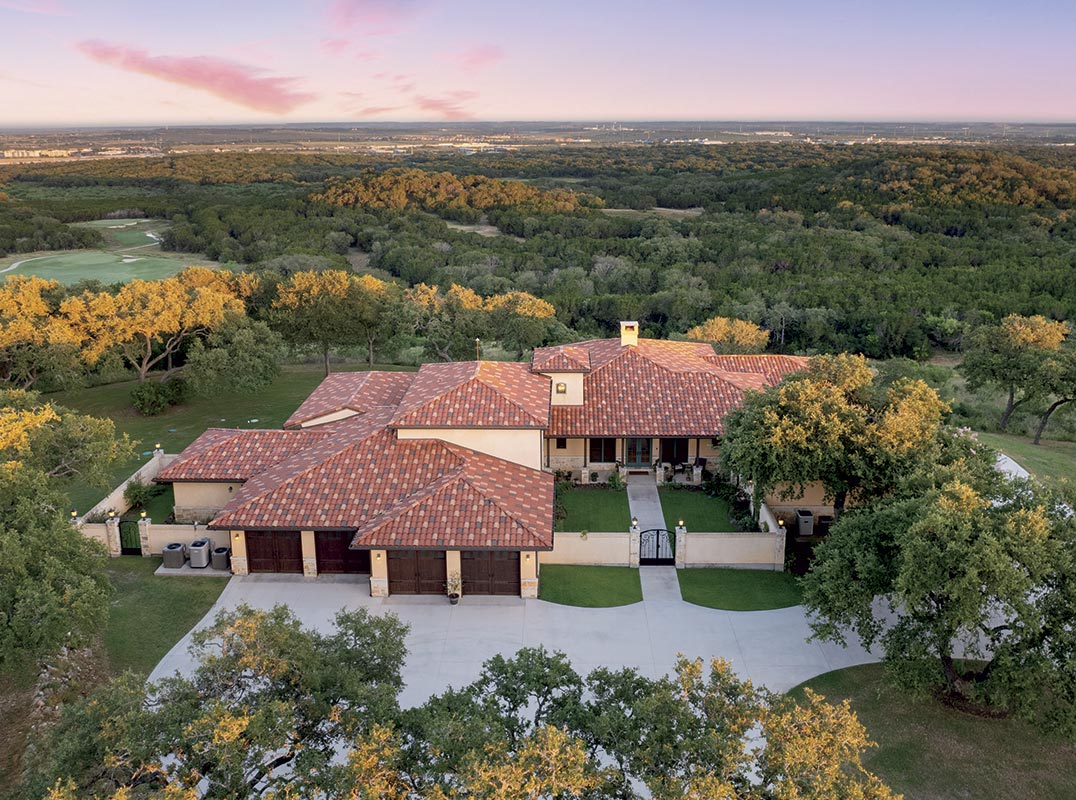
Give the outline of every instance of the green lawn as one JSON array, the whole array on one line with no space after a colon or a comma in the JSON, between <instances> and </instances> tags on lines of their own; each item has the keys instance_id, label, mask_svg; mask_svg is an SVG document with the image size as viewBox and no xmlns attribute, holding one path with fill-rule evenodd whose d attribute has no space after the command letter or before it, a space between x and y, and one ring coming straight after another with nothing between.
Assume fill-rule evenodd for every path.
<instances>
[{"instance_id":1,"label":"green lawn","mask_svg":"<svg viewBox=\"0 0 1076 800\"><path fill-rule=\"evenodd\" d=\"M679 519L684 519L688 532L731 532L739 530L731 520L729 514L729 506L725 501L708 495L701 490L659 487L658 490L667 529L674 530Z\"/></svg>"},{"instance_id":2,"label":"green lawn","mask_svg":"<svg viewBox=\"0 0 1076 800\"><path fill-rule=\"evenodd\" d=\"M565 489L562 485L558 485L559 496L567 513L565 519L556 521L556 531L587 532L602 532L625 531L629 530L631 517L626 491L618 491L601 487L575 487Z\"/></svg>"},{"instance_id":3,"label":"green lawn","mask_svg":"<svg viewBox=\"0 0 1076 800\"><path fill-rule=\"evenodd\" d=\"M1031 438L1004 434L977 432L976 436L980 441L1005 453L1043 482L1052 483L1065 478L1076 483L1076 442L1043 439L1041 445L1034 445Z\"/></svg>"},{"instance_id":4,"label":"green lawn","mask_svg":"<svg viewBox=\"0 0 1076 800\"><path fill-rule=\"evenodd\" d=\"M611 607L631 604L643 600L638 568L624 567L573 565L543 565L540 574L540 599L565 605L584 607Z\"/></svg>"},{"instance_id":5,"label":"green lawn","mask_svg":"<svg viewBox=\"0 0 1076 800\"><path fill-rule=\"evenodd\" d=\"M157 577L152 574L161 564L161 558L143 558L139 556L122 556L109 561L107 571L115 589L111 602L110 617L103 638L110 665L114 673L129 669L147 675L161 658L206 614L229 581L219 577Z\"/></svg>"},{"instance_id":6,"label":"green lawn","mask_svg":"<svg viewBox=\"0 0 1076 800\"><path fill-rule=\"evenodd\" d=\"M9 257L0 262L0 269L4 269L3 277L15 275L33 275L67 284L75 283L84 279L97 279L106 284L124 282L135 279L156 280L172 276L187 267L196 265L215 267L219 265L199 257L189 256L181 258L161 254L158 247L146 247L135 250L127 250L112 252L105 250L82 250L60 251L43 254L28 254L13 258ZM13 269L6 269L17 264Z\"/></svg>"},{"instance_id":7,"label":"green lawn","mask_svg":"<svg viewBox=\"0 0 1076 800\"><path fill-rule=\"evenodd\" d=\"M987 719L953 710L933 700L918 700L886 683L881 665L873 664L834 671L812 679L790 693L798 696L806 685L836 702L847 698L872 737L880 745L865 752L865 765L910 800L1009 800L1050 800L1076 797L1076 748L1045 736L1021 721L1010 719Z\"/></svg>"},{"instance_id":8,"label":"green lawn","mask_svg":"<svg viewBox=\"0 0 1076 800\"><path fill-rule=\"evenodd\" d=\"M140 416L130 405L129 394L134 381L50 394L47 399L91 415L113 418L119 433L127 433L138 442L136 458L116 467L111 485L115 486L149 458L155 443L160 443L168 453L178 453L209 427L258 428L278 428L324 377L322 367L315 365L284 366L281 374L272 385L255 395L232 395L207 399L198 398L153 417ZM73 507L81 512L89 509L107 493L104 489L75 484L70 492ZM403 369L379 366L378 369Z\"/></svg>"},{"instance_id":9,"label":"green lawn","mask_svg":"<svg viewBox=\"0 0 1076 800\"><path fill-rule=\"evenodd\" d=\"M801 592L795 578L788 573L765 570L714 568L677 569L682 596L685 601L710 608L737 611L767 610L798 605L801 601Z\"/></svg>"}]
</instances>

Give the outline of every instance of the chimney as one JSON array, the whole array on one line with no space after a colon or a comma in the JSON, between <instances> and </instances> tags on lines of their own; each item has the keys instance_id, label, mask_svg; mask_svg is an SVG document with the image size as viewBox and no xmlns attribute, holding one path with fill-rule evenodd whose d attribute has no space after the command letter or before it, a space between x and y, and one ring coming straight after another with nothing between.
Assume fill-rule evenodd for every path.
<instances>
[{"instance_id":1,"label":"chimney","mask_svg":"<svg viewBox=\"0 0 1076 800\"><path fill-rule=\"evenodd\" d=\"M638 342L638 321L621 321L620 326L620 340L622 346L637 346Z\"/></svg>"}]
</instances>

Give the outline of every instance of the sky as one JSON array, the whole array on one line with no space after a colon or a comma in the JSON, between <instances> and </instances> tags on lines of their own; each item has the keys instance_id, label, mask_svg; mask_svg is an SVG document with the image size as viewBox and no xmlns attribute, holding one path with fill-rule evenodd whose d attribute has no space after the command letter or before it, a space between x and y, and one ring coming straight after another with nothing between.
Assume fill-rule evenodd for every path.
<instances>
[{"instance_id":1,"label":"sky","mask_svg":"<svg viewBox=\"0 0 1076 800\"><path fill-rule=\"evenodd\" d=\"M0 58L0 127L51 125L196 124L356 121L570 120L602 122L649 120L929 120L1076 122L1076 3L1071 0L885 0L768 0L501 0L156 0L0 0L0 27L5 47Z\"/></svg>"}]
</instances>

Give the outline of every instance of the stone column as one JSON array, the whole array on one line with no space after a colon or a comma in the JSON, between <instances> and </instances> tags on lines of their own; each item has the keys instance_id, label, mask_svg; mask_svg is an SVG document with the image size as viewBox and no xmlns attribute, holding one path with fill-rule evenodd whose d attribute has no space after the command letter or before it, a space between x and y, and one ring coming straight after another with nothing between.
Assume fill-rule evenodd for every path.
<instances>
[{"instance_id":1,"label":"stone column","mask_svg":"<svg viewBox=\"0 0 1076 800\"><path fill-rule=\"evenodd\" d=\"M675 529L675 545L674 543L675 566L678 570L686 567L687 528L683 525L678 525Z\"/></svg>"},{"instance_id":2,"label":"stone column","mask_svg":"<svg viewBox=\"0 0 1076 800\"><path fill-rule=\"evenodd\" d=\"M535 552L522 552L520 560L521 582L521 597L528 599L533 599L538 597L539 582L538 575L538 554Z\"/></svg>"},{"instance_id":3,"label":"stone column","mask_svg":"<svg viewBox=\"0 0 1076 800\"><path fill-rule=\"evenodd\" d=\"M629 567L639 567L640 553L640 529L638 525L632 525L629 530Z\"/></svg>"},{"instance_id":4,"label":"stone column","mask_svg":"<svg viewBox=\"0 0 1076 800\"><path fill-rule=\"evenodd\" d=\"M247 575L249 571L245 540L245 531L241 530L230 530L231 544L231 568L234 575L241 576Z\"/></svg>"},{"instance_id":5,"label":"stone column","mask_svg":"<svg viewBox=\"0 0 1076 800\"><path fill-rule=\"evenodd\" d=\"M110 557L116 557L120 556L122 551L119 526L119 519L112 517L105 521L107 543Z\"/></svg>"},{"instance_id":6,"label":"stone column","mask_svg":"<svg viewBox=\"0 0 1076 800\"><path fill-rule=\"evenodd\" d=\"M776 532L774 539L774 571L784 571L785 557L786 535L787 532L785 526L778 526Z\"/></svg>"},{"instance_id":7,"label":"stone column","mask_svg":"<svg viewBox=\"0 0 1076 800\"><path fill-rule=\"evenodd\" d=\"M144 516L138 523L141 553L142 557L150 557L152 554L150 550L150 543L149 538L151 522L150 518Z\"/></svg>"},{"instance_id":8,"label":"stone column","mask_svg":"<svg viewBox=\"0 0 1076 800\"><path fill-rule=\"evenodd\" d=\"M385 550L373 550L371 553L371 568L370 587L371 597L385 597L389 596L389 591L387 569L387 555Z\"/></svg>"},{"instance_id":9,"label":"stone column","mask_svg":"<svg viewBox=\"0 0 1076 800\"><path fill-rule=\"evenodd\" d=\"M303 566L303 573L305 577L317 577L316 546L315 535L313 531L301 531L301 546Z\"/></svg>"}]
</instances>

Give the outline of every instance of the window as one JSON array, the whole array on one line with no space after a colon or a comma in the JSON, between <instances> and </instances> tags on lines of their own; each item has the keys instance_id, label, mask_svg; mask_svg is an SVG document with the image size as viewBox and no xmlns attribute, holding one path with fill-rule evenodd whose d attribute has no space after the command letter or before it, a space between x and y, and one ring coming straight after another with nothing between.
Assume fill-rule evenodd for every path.
<instances>
[{"instance_id":1,"label":"window","mask_svg":"<svg viewBox=\"0 0 1076 800\"><path fill-rule=\"evenodd\" d=\"M590 454L589 461L597 463L611 463L616 461L616 438L591 438L589 448Z\"/></svg>"},{"instance_id":2,"label":"window","mask_svg":"<svg viewBox=\"0 0 1076 800\"><path fill-rule=\"evenodd\" d=\"M556 449L563 450L567 448L566 442L566 438L556 438Z\"/></svg>"},{"instance_id":3,"label":"window","mask_svg":"<svg viewBox=\"0 0 1076 800\"><path fill-rule=\"evenodd\" d=\"M555 390L556 394L566 394L567 390L567 385L563 382L558 382L555 386Z\"/></svg>"}]
</instances>

